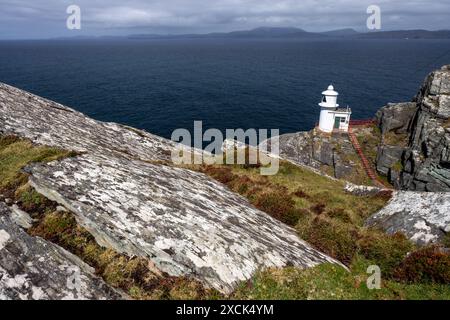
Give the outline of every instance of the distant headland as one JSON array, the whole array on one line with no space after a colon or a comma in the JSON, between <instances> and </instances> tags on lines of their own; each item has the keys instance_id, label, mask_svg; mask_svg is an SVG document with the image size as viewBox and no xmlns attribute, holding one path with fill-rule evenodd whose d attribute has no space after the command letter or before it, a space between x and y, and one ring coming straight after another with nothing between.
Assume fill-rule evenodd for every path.
<instances>
[{"instance_id":1,"label":"distant headland","mask_svg":"<svg viewBox=\"0 0 450 320\"><path fill-rule=\"evenodd\" d=\"M105 39L138 39L142 40L163 39L258 39L450 39L450 30L438 30L434 31L418 29L412 30L399 30L383 31L359 32L351 28L338 29L324 32L310 32L300 28L292 27L260 27L255 29L226 32L219 32L199 34L194 33L184 34L132 34L125 36L101 36L97 37L93 36L61 37L53 39L62 40Z\"/></svg>"}]
</instances>

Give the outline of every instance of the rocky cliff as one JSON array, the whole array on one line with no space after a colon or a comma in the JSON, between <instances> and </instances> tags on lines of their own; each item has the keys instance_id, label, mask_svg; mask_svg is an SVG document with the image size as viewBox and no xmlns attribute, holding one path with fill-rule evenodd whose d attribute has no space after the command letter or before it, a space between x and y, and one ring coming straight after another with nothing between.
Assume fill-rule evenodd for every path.
<instances>
[{"instance_id":1,"label":"rocky cliff","mask_svg":"<svg viewBox=\"0 0 450 320\"><path fill-rule=\"evenodd\" d=\"M115 124L95 121L69 108L0 83L0 136L12 135L28 139L33 143L76 151L75 156L47 163L35 163L26 167L31 187L46 198L55 202L75 215L77 222L90 233L101 246L132 256L144 257L150 261L162 272L171 276L185 276L193 278L224 293L228 293L241 281L249 279L257 269L290 265L305 268L325 262L338 262L314 249L299 238L294 230L253 207L248 201L234 193L221 184L203 174L185 169L161 165L160 161L168 160L175 145L169 141L142 131ZM28 235L13 223L13 210L0 201L0 296L8 298L58 298L70 296L62 271L64 266L79 266L87 289L77 294L76 298L114 298L120 296L92 274L90 269L71 255L54 245ZM28 221L27 216L18 219Z\"/></svg>"},{"instance_id":2,"label":"rocky cliff","mask_svg":"<svg viewBox=\"0 0 450 320\"><path fill-rule=\"evenodd\" d=\"M389 233L401 232L420 245L443 241L450 231L450 167L450 66L445 66L428 75L418 93L412 102L389 104L378 111L376 116L381 135L381 142L378 147L376 166L379 173L386 176L395 188L403 191L396 191L394 196L390 203L367 221L367 225L381 228Z\"/></svg>"},{"instance_id":3,"label":"rocky cliff","mask_svg":"<svg viewBox=\"0 0 450 320\"><path fill-rule=\"evenodd\" d=\"M425 80L417 95L412 102L406 103L390 104L380 110L377 114L378 123L383 135L383 139L378 151L377 162L377 169L381 174L386 175L394 186L399 189L419 191L450 191L450 65L431 73Z\"/></svg>"},{"instance_id":4,"label":"rocky cliff","mask_svg":"<svg viewBox=\"0 0 450 320\"><path fill-rule=\"evenodd\" d=\"M280 156L300 166L305 166L317 173L328 176L331 178L346 180L358 184L365 184L370 183L351 142L348 135L344 133L330 135L321 133L315 129L308 132L301 132L286 134L279 136L279 144ZM270 144L274 142L272 139L261 144L262 148L267 148L264 144Z\"/></svg>"},{"instance_id":5,"label":"rocky cliff","mask_svg":"<svg viewBox=\"0 0 450 320\"><path fill-rule=\"evenodd\" d=\"M450 191L450 66L444 66L439 70L432 72L425 80L419 92L412 102L391 103L379 110L376 115L378 128L371 126L354 127L353 131L360 141L365 153L380 175L386 176L397 190L392 199L385 208L367 220L367 226L380 228L391 234L401 232L413 241L421 245L430 243L441 242L450 232L450 200L446 192ZM336 178L367 185L371 182L363 179L366 174L361 168L361 162L354 150L346 134L325 135L315 130L308 132L301 132L279 136L280 153L282 157L300 165L307 166L319 172Z\"/></svg>"}]
</instances>

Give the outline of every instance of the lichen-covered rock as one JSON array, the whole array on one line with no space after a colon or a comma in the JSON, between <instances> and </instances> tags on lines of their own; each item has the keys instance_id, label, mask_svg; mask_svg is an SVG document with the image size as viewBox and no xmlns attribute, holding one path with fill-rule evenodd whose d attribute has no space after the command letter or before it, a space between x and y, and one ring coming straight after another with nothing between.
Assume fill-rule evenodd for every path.
<instances>
[{"instance_id":1,"label":"lichen-covered rock","mask_svg":"<svg viewBox=\"0 0 450 320\"><path fill-rule=\"evenodd\" d=\"M342 179L351 178L355 168L355 164L342 157L351 155L357 158L355 151L347 135L341 134L328 135L319 133L315 130L308 132L300 132L289 134L285 134L278 137L279 141L279 145L280 157L301 166L305 166L319 174L330 176L337 179ZM264 149L266 144L271 144L272 138L260 144ZM330 170L325 170L325 167Z\"/></svg>"},{"instance_id":2,"label":"lichen-covered rock","mask_svg":"<svg viewBox=\"0 0 450 320\"><path fill-rule=\"evenodd\" d=\"M413 241L421 245L432 243L436 243L442 240L447 233L450 232L450 193L440 192L435 193L423 192L397 191L386 207L368 219L367 224L368 226L381 228L391 234L400 232L404 234Z\"/></svg>"},{"instance_id":3,"label":"lichen-covered rock","mask_svg":"<svg viewBox=\"0 0 450 320\"><path fill-rule=\"evenodd\" d=\"M296 132L298 133L286 134L282 135L278 137L279 141L279 149L281 157L292 161L298 164L308 166L316 169L320 168L320 162L314 157L320 152L314 151L313 144L313 136L311 132ZM267 140L269 141L264 141L261 146L265 147L265 144L272 144L271 139Z\"/></svg>"},{"instance_id":4,"label":"lichen-covered rock","mask_svg":"<svg viewBox=\"0 0 450 320\"><path fill-rule=\"evenodd\" d=\"M191 275L224 292L229 292L237 282L248 279L257 268L290 265L307 267L331 260L316 251L300 240L293 230L250 206L248 202L202 174L186 170L122 159L112 159L106 156L86 154L82 156L48 164L36 164L26 169L31 174L30 184L44 196L63 205L76 215L78 222L94 235L98 243L121 252L148 257L163 271L175 276Z\"/></svg>"},{"instance_id":5,"label":"lichen-covered rock","mask_svg":"<svg viewBox=\"0 0 450 320\"><path fill-rule=\"evenodd\" d=\"M361 196L367 196L374 195L384 190L378 187L366 186L357 185L350 183L347 182L344 188L344 190L350 193Z\"/></svg>"},{"instance_id":6,"label":"lichen-covered rock","mask_svg":"<svg viewBox=\"0 0 450 320\"><path fill-rule=\"evenodd\" d=\"M311 267L324 262L336 262L299 239L295 231L253 207L243 198L229 191L226 187L203 174L184 169L159 164L153 160L168 160L175 143L143 132L118 125L98 122L70 109L4 85L0 85L0 133L13 134L30 139L34 142L71 150L84 151L82 155L46 164L35 164L25 168L30 175L30 184L40 193L73 212L78 222L93 235L99 244L130 255L137 255L151 259L160 270L174 276L190 276L225 293L229 292L241 281L249 279L259 268L290 266Z\"/></svg>"},{"instance_id":7,"label":"lichen-covered rock","mask_svg":"<svg viewBox=\"0 0 450 320\"><path fill-rule=\"evenodd\" d=\"M29 236L11 219L12 211L4 204L0 202L0 300L26 300L97 299L120 299L126 297L110 287L94 274L94 270L75 256L61 248L42 239Z\"/></svg>"},{"instance_id":8,"label":"lichen-covered rock","mask_svg":"<svg viewBox=\"0 0 450 320\"><path fill-rule=\"evenodd\" d=\"M101 153L113 156L119 156L131 159L154 160L170 160L171 152L175 144L171 141L140 130L113 123L104 123L87 117L81 113L52 101L39 97L13 87L0 83L0 134L12 134L29 139L36 143L53 147L68 148L72 151Z\"/></svg>"},{"instance_id":9,"label":"lichen-covered rock","mask_svg":"<svg viewBox=\"0 0 450 320\"><path fill-rule=\"evenodd\" d=\"M391 131L395 131L397 133L407 133L412 121L412 119L416 111L417 107L416 102L408 102L406 103L390 103L385 107L379 110L376 114L376 118L379 126L383 135Z\"/></svg>"},{"instance_id":10,"label":"lichen-covered rock","mask_svg":"<svg viewBox=\"0 0 450 320\"><path fill-rule=\"evenodd\" d=\"M401 163L401 170L391 174L391 182L402 189L420 191L450 191L450 66L444 66L439 70L432 72L426 79L419 92L412 103L406 103L391 105L380 110L377 115L383 134L391 132L400 134L407 133L408 145L392 146L383 145L379 149L378 162L377 167L380 173L387 175L392 168L396 159Z\"/></svg>"},{"instance_id":11,"label":"lichen-covered rock","mask_svg":"<svg viewBox=\"0 0 450 320\"><path fill-rule=\"evenodd\" d=\"M400 146L381 145L378 150L376 162L376 168L378 172L386 176L390 173L390 171L394 165L402 161L402 156L405 150L406 149Z\"/></svg>"}]
</instances>

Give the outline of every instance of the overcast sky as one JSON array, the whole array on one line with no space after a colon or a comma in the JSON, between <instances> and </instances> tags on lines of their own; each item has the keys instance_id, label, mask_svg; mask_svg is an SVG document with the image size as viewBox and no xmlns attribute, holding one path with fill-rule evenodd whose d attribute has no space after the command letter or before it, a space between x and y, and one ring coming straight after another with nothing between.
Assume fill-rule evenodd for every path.
<instances>
[{"instance_id":1,"label":"overcast sky","mask_svg":"<svg viewBox=\"0 0 450 320\"><path fill-rule=\"evenodd\" d=\"M0 39L33 38L45 38L59 36L94 35L122 35L136 33L202 33L248 29L261 26L288 26L299 27L309 31L322 31L349 27L361 31L365 30L368 6L374 4L380 6L382 13L382 30L403 29L427 29L431 30L450 29L450 0L305 0L129 0L0 0ZM66 29L67 7L72 4L78 5L82 12L82 29L78 31L70 31Z\"/></svg>"}]
</instances>

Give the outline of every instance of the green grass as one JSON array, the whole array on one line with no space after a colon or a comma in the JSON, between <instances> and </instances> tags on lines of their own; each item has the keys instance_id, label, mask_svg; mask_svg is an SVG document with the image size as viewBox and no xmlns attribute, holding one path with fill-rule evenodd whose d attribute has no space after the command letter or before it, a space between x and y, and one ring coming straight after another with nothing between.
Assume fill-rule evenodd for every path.
<instances>
[{"instance_id":1,"label":"green grass","mask_svg":"<svg viewBox=\"0 0 450 320\"><path fill-rule=\"evenodd\" d=\"M145 300L164 299L200 299L213 298L220 295L214 290L206 290L199 282L183 277L171 277L160 273L147 259L138 257L129 257L98 245L93 236L86 230L77 224L73 214L61 212L52 212L44 215L29 231L31 235L41 237L58 245L75 254L95 269L97 274L113 287L121 289L135 299Z\"/></svg>"},{"instance_id":2,"label":"green grass","mask_svg":"<svg viewBox=\"0 0 450 320\"><path fill-rule=\"evenodd\" d=\"M253 205L277 219L296 228L300 237L319 250L346 264L350 269L349 273L343 269L332 265L326 265L303 271L290 268L259 273L250 283L243 284L233 297L248 299L416 299L443 298L450 299L447 277L450 273L449 255L440 256L426 255L421 261L429 259L430 268L422 268L422 274L416 275L412 270L413 260L407 260L408 253L413 252L412 257L420 250L402 234L387 235L380 230L364 228L364 220L383 207L391 197L391 192L383 192L370 196L358 196L344 191L345 182L333 180L287 162L281 161L278 175L266 177L260 176L258 168L244 168L240 166L205 166L197 169L225 184L231 189L247 198ZM363 283L367 277L361 270L362 261L368 265L376 265L381 268L385 282L382 290L368 290L365 286L355 287L355 283ZM432 275L436 281L421 281Z\"/></svg>"},{"instance_id":3,"label":"green grass","mask_svg":"<svg viewBox=\"0 0 450 320\"><path fill-rule=\"evenodd\" d=\"M323 264L313 268L301 270L295 268L273 269L258 273L253 280L241 285L238 290L234 293L233 298L238 299L260 299L283 300L407 300L427 300L431 299L442 300L450 300L450 286L443 284L406 284L383 279L383 273L381 277L381 289L368 289L366 282L369 276L366 272L368 266L373 263L356 256L352 265L352 272L348 272L341 267L331 264Z\"/></svg>"},{"instance_id":4,"label":"green grass","mask_svg":"<svg viewBox=\"0 0 450 320\"><path fill-rule=\"evenodd\" d=\"M392 131L387 133L386 133L383 138L385 144L393 146L397 146L406 147L408 144L408 134L398 134Z\"/></svg>"},{"instance_id":5,"label":"green grass","mask_svg":"<svg viewBox=\"0 0 450 320\"><path fill-rule=\"evenodd\" d=\"M258 273L253 280L243 284L229 298L242 299L450 299L449 286L449 256L432 250L424 251L418 250L402 235L389 236L380 231L364 228L363 223L366 218L384 206L389 199L389 193L363 197L347 193L343 190L344 182L332 180L286 162L281 162L280 172L276 176L260 177L258 166L210 166L193 168L211 176L247 198L257 207L278 219L296 228L300 236L318 249L344 262L349 267L350 273L338 266L327 264L306 270L291 268L272 270ZM23 167L33 162L58 160L74 154L63 150L34 145L30 142L12 137L2 137L0 141L0 191L9 195L37 221L29 231L32 235L41 237L57 244L75 254L95 268L97 273L108 283L123 290L136 299L208 299L227 298L216 291L205 289L201 284L188 278L161 275L147 259L126 256L99 246L91 234L79 226L71 213L55 212L56 204L41 196L27 184L27 176L22 171ZM365 269L372 264L380 265L383 275L382 290L368 290L365 285L366 278ZM405 259L406 253L414 252Z\"/></svg>"},{"instance_id":6,"label":"green grass","mask_svg":"<svg viewBox=\"0 0 450 320\"><path fill-rule=\"evenodd\" d=\"M74 153L56 148L41 146L35 146L30 141L21 139L11 136L6 136L4 137L0 137L0 191L16 186L21 185L26 180L26 176L21 171L23 167L33 162L48 162L75 155Z\"/></svg>"},{"instance_id":7,"label":"green grass","mask_svg":"<svg viewBox=\"0 0 450 320\"><path fill-rule=\"evenodd\" d=\"M212 166L204 167L200 170L224 183L234 191L246 197L253 205L277 219L296 228L300 237L321 251L348 265L358 253L368 258L377 258L378 264L390 273L402 259L414 246L403 236L399 235L389 236L378 230L368 229L363 226L365 220L384 206L390 198L390 193L382 193L369 196L358 196L344 191L344 181L336 181L317 174L311 171L283 161L280 165L279 173L275 176L261 177L257 168L245 169L239 166ZM391 261L394 255L395 263Z\"/></svg>"},{"instance_id":8,"label":"green grass","mask_svg":"<svg viewBox=\"0 0 450 320\"><path fill-rule=\"evenodd\" d=\"M274 205L278 202L283 205L288 205L304 212L310 212L313 207L324 206L324 211L333 214L340 214L357 225L361 225L366 218L383 207L389 199L379 195L362 197L348 193L344 190L345 182L333 180L315 173L309 170L284 161L281 161L278 175L265 177L260 175L259 169L255 168L245 169L239 166L206 166L199 169L199 170L228 185L232 190L245 196L254 204L262 209L267 209L261 199L268 197L275 198L279 197L278 201L273 201Z\"/></svg>"},{"instance_id":9,"label":"green grass","mask_svg":"<svg viewBox=\"0 0 450 320\"><path fill-rule=\"evenodd\" d=\"M404 168L402 163L401 161L397 161L393 166L392 169L393 169L398 172L404 171L403 170Z\"/></svg>"},{"instance_id":10,"label":"green grass","mask_svg":"<svg viewBox=\"0 0 450 320\"><path fill-rule=\"evenodd\" d=\"M447 118L443 123L443 127L446 128L450 128L450 118Z\"/></svg>"},{"instance_id":11,"label":"green grass","mask_svg":"<svg viewBox=\"0 0 450 320\"><path fill-rule=\"evenodd\" d=\"M444 238L442 242L445 247L450 248L450 233L447 233L444 237Z\"/></svg>"}]
</instances>

